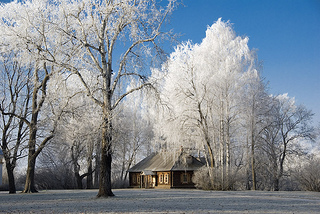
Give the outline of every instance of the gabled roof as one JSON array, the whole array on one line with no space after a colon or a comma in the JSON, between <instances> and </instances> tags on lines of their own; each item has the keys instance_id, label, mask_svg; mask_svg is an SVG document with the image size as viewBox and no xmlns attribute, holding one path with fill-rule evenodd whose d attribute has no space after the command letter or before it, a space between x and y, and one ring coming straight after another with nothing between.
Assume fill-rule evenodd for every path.
<instances>
[{"instance_id":1,"label":"gabled roof","mask_svg":"<svg viewBox=\"0 0 320 214\"><path fill-rule=\"evenodd\" d=\"M204 165L204 164L192 156L185 153L175 154L167 152L163 152L159 153L153 153L149 156L144 159L128 170L128 172L134 172L151 171L155 172L160 171L178 171L191 170L193 171L198 169Z\"/></svg>"}]
</instances>

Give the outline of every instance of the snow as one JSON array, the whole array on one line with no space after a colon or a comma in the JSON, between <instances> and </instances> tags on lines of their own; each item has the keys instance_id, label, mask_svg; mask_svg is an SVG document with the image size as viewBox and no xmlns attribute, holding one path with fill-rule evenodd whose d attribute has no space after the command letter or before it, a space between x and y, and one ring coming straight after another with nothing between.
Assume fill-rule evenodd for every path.
<instances>
[{"instance_id":1,"label":"snow","mask_svg":"<svg viewBox=\"0 0 320 214\"><path fill-rule=\"evenodd\" d=\"M97 190L58 190L42 191L36 194L20 194L10 195L5 192L0 192L0 213L103 213L107 212L116 213L215 213L320 213L320 193L314 192L273 192L251 191L230 191L226 192L216 191L186 190L155 190L133 189L122 189L120 190L113 190L116 196L111 198L96 198Z\"/></svg>"}]
</instances>

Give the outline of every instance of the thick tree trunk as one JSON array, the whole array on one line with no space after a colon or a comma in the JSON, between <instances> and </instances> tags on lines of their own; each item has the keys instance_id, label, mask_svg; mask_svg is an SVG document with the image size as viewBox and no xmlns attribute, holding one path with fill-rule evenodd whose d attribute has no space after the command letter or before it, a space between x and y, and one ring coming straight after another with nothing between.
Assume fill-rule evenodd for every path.
<instances>
[{"instance_id":1,"label":"thick tree trunk","mask_svg":"<svg viewBox=\"0 0 320 214\"><path fill-rule=\"evenodd\" d=\"M14 167L12 167L11 163L6 162L6 166L8 178L9 186L9 194L15 194L16 192L15 180L13 171L14 169Z\"/></svg>"},{"instance_id":2,"label":"thick tree trunk","mask_svg":"<svg viewBox=\"0 0 320 214\"><path fill-rule=\"evenodd\" d=\"M279 178L275 177L277 178L274 178L273 185L274 191L279 191L280 190L279 183Z\"/></svg>"},{"instance_id":3,"label":"thick tree trunk","mask_svg":"<svg viewBox=\"0 0 320 214\"><path fill-rule=\"evenodd\" d=\"M35 168L36 160L34 156L30 157L29 155L28 160L28 164L26 178L25 186L23 192L24 193L34 193L38 192L35 187L34 176L35 172Z\"/></svg>"},{"instance_id":4,"label":"thick tree trunk","mask_svg":"<svg viewBox=\"0 0 320 214\"><path fill-rule=\"evenodd\" d=\"M112 95L110 87L111 86L112 64L112 48L108 51L108 56L106 59L106 53L103 42L101 40L101 53L102 67L105 73L105 80L103 84L104 91L103 98L103 106L102 104L103 112L103 122L102 131L101 154L100 170L99 179L99 191L97 197L109 197L114 196L111 187L111 174L112 152L112 106L111 108ZM107 59L108 57L108 63Z\"/></svg>"},{"instance_id":5,"label":"thick tree trunk","mask_svg":"<svg viewBox=\"0 0 320 214\"><path fill-rule=\"evenodd\" d=\"M111 147L107 145L106 144L105 140L103 140L102 145L100 169L99 188L98 197L107 197L114 196L114 195L111 189L111 166L112 160Z\"/></svg>"},{"instance_id":6,"label":"thick tree trunk","mask_svg":"<svg viewBox=\"0 0 320 214\"><path fill-rule=\"evenodd\" d=\"M78 163L78 156L77 152L78 150L78 146L75 145L78 143L74 142L73 143L73 144L71 148L71 157L73 165L74 174L76 181L77 187L78 189L82 189L83 187L82 183L82 179L79 172L80 168L79 164Z\"/></svg>"},{"instance_id":7,"label":"thick tree trunk","mask_svg":"<svg viewBox=\"0 0 320 214\"><path fill-rule=\"evenodd\" d=\"M99 179L100 169L101 153L97 151L99 151L101 147L101 142L99 142L98 144L97 142L96 149L95 164L94 180L94 187L97 188L99 184Z\"/></svg>"},{"instance_id":8,"label":"thick tree trunk","mask_svg":"<svg viewBox=\"0 0 320 214\"><path fill-rule=\"evenodd\" d=\"M90 162L89 163L88 170L87 174L88 172L87 181L87 187L85 188L89 189L92 189L93 187L93 177L92 173L93 175L92 164L92 158Z\"/></svg>"},{"instance_id":9,"label":"thick tree trunk","mask_svg":"<svg viewBox=\"0 0 320 214\"><path fill-rule=\"evenodd\" d=\"M74 172L77 184L77 188L79 189L83 189L82 181L82 177L80 176L79 172L75 172L75 174Z\"/></svg>"},{"instance_id":10,"label":"thick tree trunk","mask_svg":"<svg viewBox=\"0 0 320 214\"><path fill-rule=\"evenodd\" d=\"M103 135L101 146L101 161L100 166L99 187L99 191L97 197L107 197L114 196L114 195L111 188L111 174L112 152L112 127L110 117L111 119L110 113L108 110L106 114L105 112L105 120L104 125L102 129L102 137Z\"/></svg>"}]
</instances>

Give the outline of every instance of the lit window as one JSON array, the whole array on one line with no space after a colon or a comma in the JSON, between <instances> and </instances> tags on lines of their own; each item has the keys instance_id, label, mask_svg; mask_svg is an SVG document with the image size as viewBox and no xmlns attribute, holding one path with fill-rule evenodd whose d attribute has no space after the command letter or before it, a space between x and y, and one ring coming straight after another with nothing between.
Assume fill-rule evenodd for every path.
<instances>
[{"instance_id":1,"label":"lit window","mask_svg":"<svg viewBox=\"0 0 320 214\"><path fill-rule=\"evenodd\" d=\"M166 174L165 177L165 184L168 184L168 174Z\"/></svg>"},{"instance_id":2,"label":"lit window","mask_svg":"<svg viewBox=\"0 0 320 214\"><path fill-rule=\"evenodd\" d=\"M161 174L159 178L159 183L163 183L163 174Z\"/></svg>"}]
</instances>

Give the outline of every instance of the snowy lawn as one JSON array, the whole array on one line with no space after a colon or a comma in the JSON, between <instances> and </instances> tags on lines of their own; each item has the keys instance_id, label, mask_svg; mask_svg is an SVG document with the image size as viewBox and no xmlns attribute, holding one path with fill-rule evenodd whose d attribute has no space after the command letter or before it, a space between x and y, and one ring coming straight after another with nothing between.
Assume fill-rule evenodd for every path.
<instances>
[{"instance_id":1,"label":"snowy lawn","mask_svg":"<svg viewBox=\"0 0 320 214\"><path fill-rule=\"evenodd\" d=\"M111 198L96 198L97 190L65 190L43 191L36 194L18 194L12 195L2 192L0 194L0 213L103 213L107 212L122 213L148 213L152 212L161 213L320 213L320 193L310 192L288 192L234 191L230 192L212 191L190 190L154 190L132 189L124 189L120 190L113 190L116 196Z\"/></svg>"}]
</instances>

